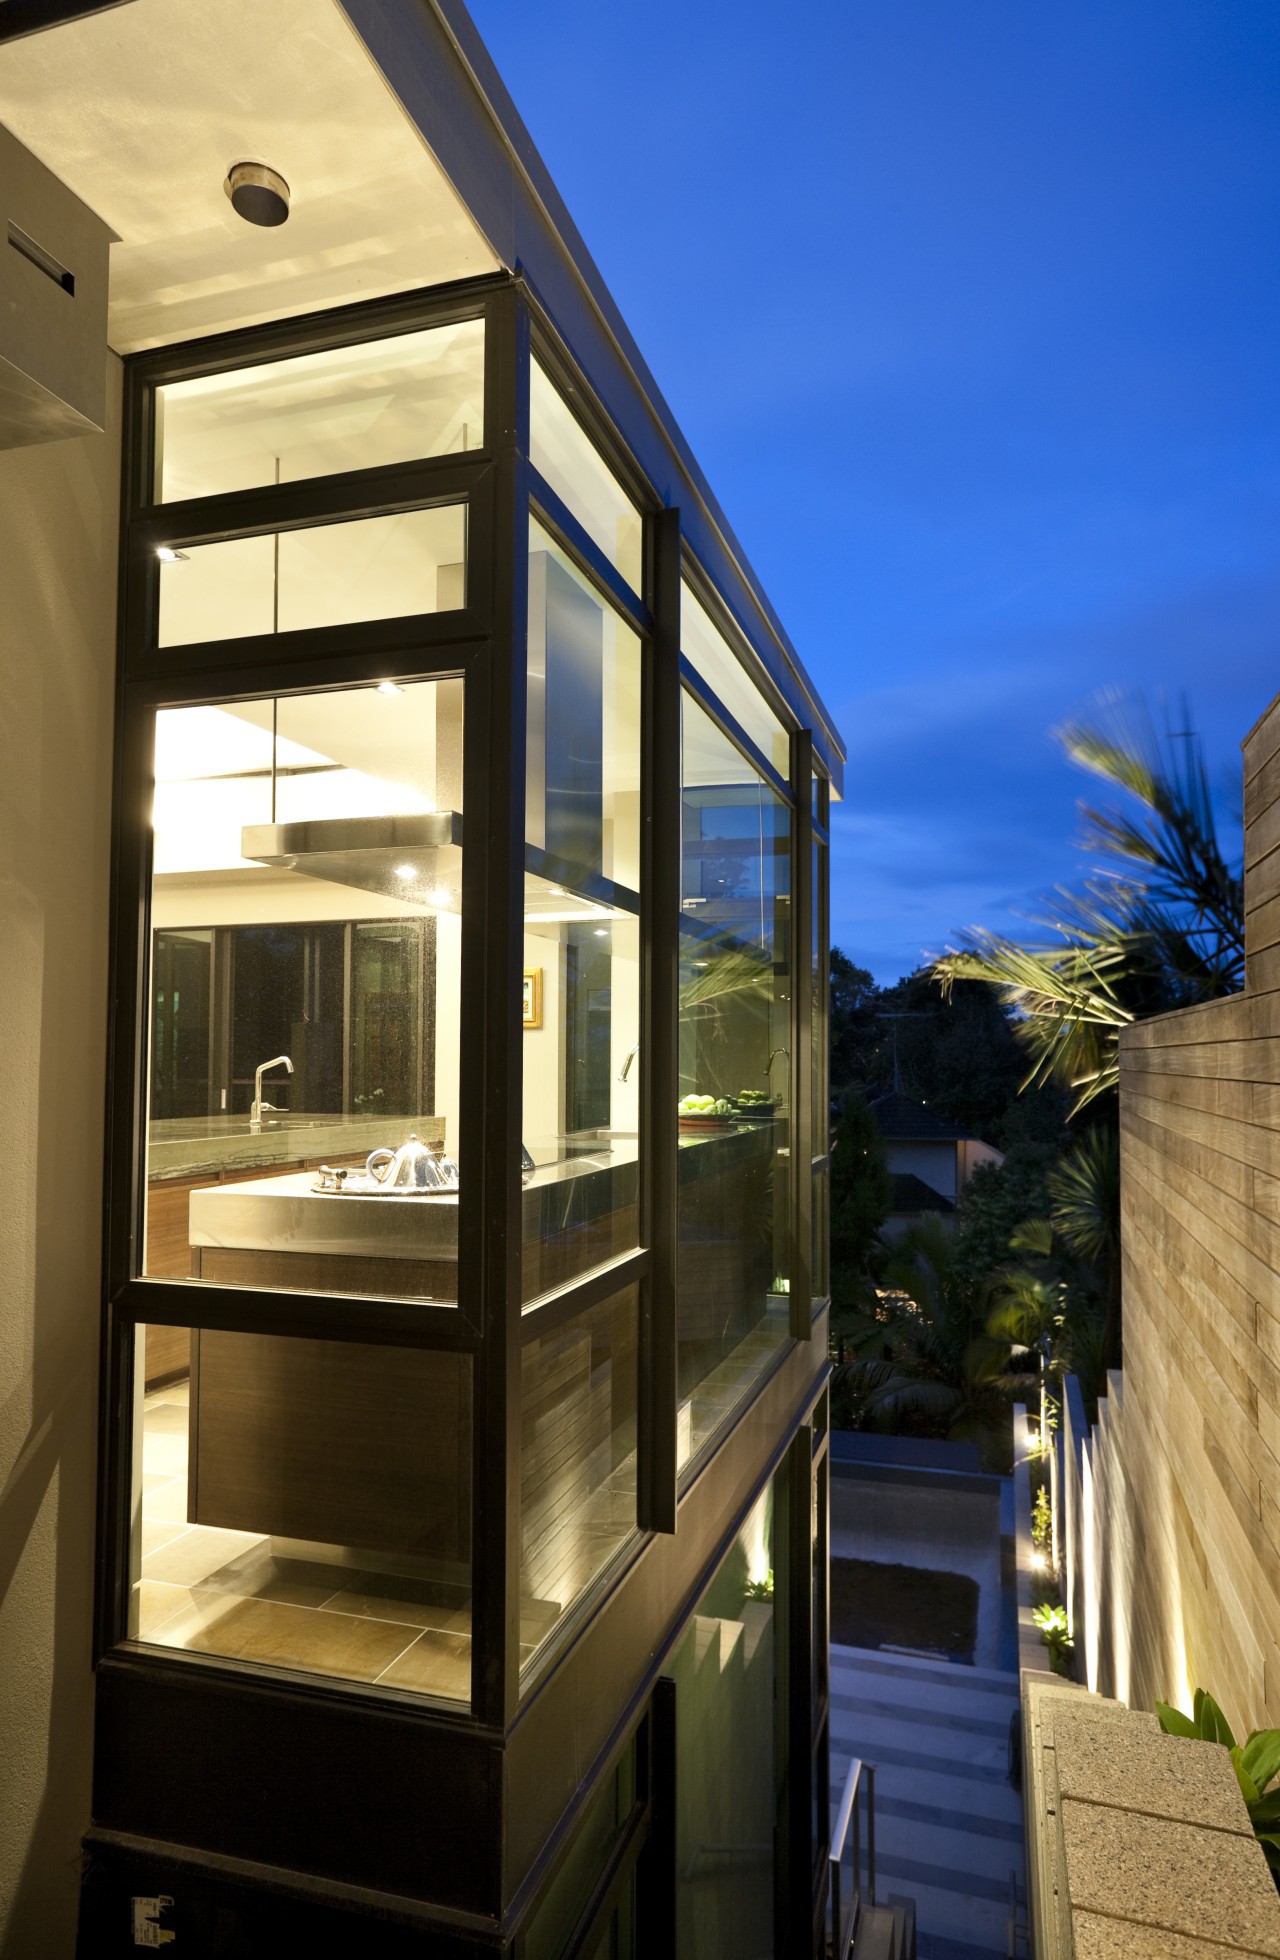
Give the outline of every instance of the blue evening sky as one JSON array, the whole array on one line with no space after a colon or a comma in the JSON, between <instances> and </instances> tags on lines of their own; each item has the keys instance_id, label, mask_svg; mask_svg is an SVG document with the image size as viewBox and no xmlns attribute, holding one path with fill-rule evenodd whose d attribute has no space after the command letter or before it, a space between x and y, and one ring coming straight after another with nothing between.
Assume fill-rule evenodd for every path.
<instances>
[{"instance_id":1,"label":"blue evening sky","mask_svg":"<svg viewBox=\"0 0 1280 1960\"><path fill-rule=\"evenodd\" d=\"M1239 741L1280 686L1280 15L1274 0L809 0L787 8L752 0L469 0L475 20L664 393L849 746L846 799L835 820L833 940L888 982L974 924L1013 930L1040 893L1077 874L1075 801L1088 784L1058 756L1049 731L1110 687L1188 701L1234 824Z\"/></svg>"}]
</instances>

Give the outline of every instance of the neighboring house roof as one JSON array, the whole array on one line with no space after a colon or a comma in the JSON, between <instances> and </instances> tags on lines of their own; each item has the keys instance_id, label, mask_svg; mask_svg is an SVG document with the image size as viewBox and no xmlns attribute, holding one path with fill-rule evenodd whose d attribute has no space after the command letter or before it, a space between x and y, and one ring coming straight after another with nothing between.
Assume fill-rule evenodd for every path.
<instances>
[{"instance_id":1,"label":"neighboring house roof","mask_svg":"<svg viewBox=\"0 0 1280 1960\"><path fill-rule=\"evenodd\" d=\"M967 1132L937 1115L922 1102L899 1091L893 1091L874 1100L869 1105L883 1137L888 1141L958 1142L963 1141L978 1141Z\"/></svg>"},{"instance_id":2,"label":"neighboring house roof","mask_svg":"<svg viewBox=\"0 0 1280 1960\"><path fill-rule=\"evenodd\" d=\"M951 1215L957 1209L953 1202L939 1193L913 1173L891 1173L892 1195L889 1214L909 1214L931 1212Z\"/></svg>"}]
</instances>

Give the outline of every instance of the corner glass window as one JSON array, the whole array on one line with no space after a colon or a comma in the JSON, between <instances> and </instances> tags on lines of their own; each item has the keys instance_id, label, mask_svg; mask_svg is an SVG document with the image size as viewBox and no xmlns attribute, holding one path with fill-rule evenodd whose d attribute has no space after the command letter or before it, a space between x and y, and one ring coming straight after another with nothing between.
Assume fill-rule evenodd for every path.
<instances>
[{"instance_id":1,"label":"corner glass window","mask_svg":"<svg viewBox=\"0 0 1280 1960\"><path fill-rule=\"evenodd\" d=\"M473 320L168 384L156 392L156 501L187 499L483 448L484 321Z\"/></svg>"},{"instance_id":2,"label":"corner glass window","mask_svg":"<svg viewBox=\"0 0 1280 1960\"><path fill-rule=\"evenodd\" d=\"M148 1643L230 1660L412 1691L452 1702L471 1701L471 1361L469 1355L154 1325L137 1331L129 1636Z\"/></svg>"},{"instance_id":3,"label":"corner glass window","mask_svg":"<svg viewBox=\"0 0 1280 1960\"><path fill-rule=\"evenodd\" d=\"M459 609L466 604L466 505L455 504L184 548L161 559L158 644L161 648Z\"/></svg>"},{"instance_id":4,"label":"corner glass window","mask_svg":"<svg viewBox=\"0 0 1280 1960\"><path fill-rule=\"evenodd\" d=\"M168 709L156 714L150 1022L144 1275L273 1289L457 1301L463 682L446 679Z\"/></svg>"},{"instance_id":5,"label":"corner glass window","mask_svg":"<svg viewBox=\"0 0 1280 1960\"><path fill-rule=\"evenodd\" d=\"M530 522L523 1029L523 1132L528 1155L523 1197L524 1297L526 1301L633 1247L638 1243L640 960L640 792L641 642L540 526Z\"/></svg>"},{"instance_id":6,"label":"corner glass window","mask_svg":"<svg viewBox=\"0 0 1280 1960\"><path fill-rule=\"evenodd\" d=\"M681 587L681 650L743 732L785 782L790 776L790 739L787 731L757 689L744 666L687 581Z\"/></svg>"},{"instance_id":7,"label":"corner glass window","mask_svg":"<svg viewBox=\"0 0 1280 1960\"><path fill-rule=\"evenodd\" d=\"M791 1006L790 809L686 693L683 704L683 864L680 971L677 1313L680 1464L690 1462L753 1386L789 1333L789 1191Z\"/></svg>"},{"instance_id":8,"label":"corner glass window","mask_svg":"<svg viewBox=\"0 0 1280 1960\"><path fill-rule=\"evenodd\" d=\"M643 517L587 437L580 424L537 362L531 364L530 403L530 461L634 592L642 591Z\"/></svg>"}]
</instances>

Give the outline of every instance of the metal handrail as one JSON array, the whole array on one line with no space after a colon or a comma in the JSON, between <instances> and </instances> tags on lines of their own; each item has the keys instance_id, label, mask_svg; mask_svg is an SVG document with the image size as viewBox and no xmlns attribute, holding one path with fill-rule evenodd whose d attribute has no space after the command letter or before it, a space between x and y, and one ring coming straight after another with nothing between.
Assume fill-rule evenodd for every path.
<instances>
[{"instance_id":1,"label":"metal handrail","mask_svg":"<svg viewBox=\"0 0 1280 1960\"><path fill-rule=\"evenodd\" d=\"M863 1902L862 1879L862 1785L866 1784L867 1862L866 1904L875 1904L875 1844L874 1767L855 1757L850 1764L834 1825L830 1852L829 1923L829 1949L832 1960L849 1960ZM852 1838L852 1882L846 1899L843 1880L845 1850Z\"/></svg>"}]
</instances>

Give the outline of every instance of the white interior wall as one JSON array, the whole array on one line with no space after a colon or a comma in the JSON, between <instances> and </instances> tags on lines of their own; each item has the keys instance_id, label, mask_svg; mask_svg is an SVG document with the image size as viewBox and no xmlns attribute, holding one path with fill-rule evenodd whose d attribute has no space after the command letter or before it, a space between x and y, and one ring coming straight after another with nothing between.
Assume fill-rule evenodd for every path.
<instances>
[{"instance_id":1,"label":"white interior wall","mask_svg":"<svg viewBox=\"0 0 1280 1960\"><path fill-rule=\"evenodd\" d=\"M120 428L120 368L111 361L106 433L0 453L0 670L0 993L5 1021L0 1050L0 1644L0 1953L13 1960L68 1960L74 1948L82 1834L88 1825L93 1717L91 1659L108 910Z\"/></svg>"},{"instance_id":2,"label":"white interior wall","mask_svg":"<svg viewBox=\"0 0 1280 1960\"><path fill-rule=\"evenodd\" d=\"M542 1026L523 1030L523 1093L522 1136L537 1161L550 1158L554 1142L564 1131L564 1010L562 926L526 926L524 941L524 966L542 973Z\"/></svg>"}]
</instances>

